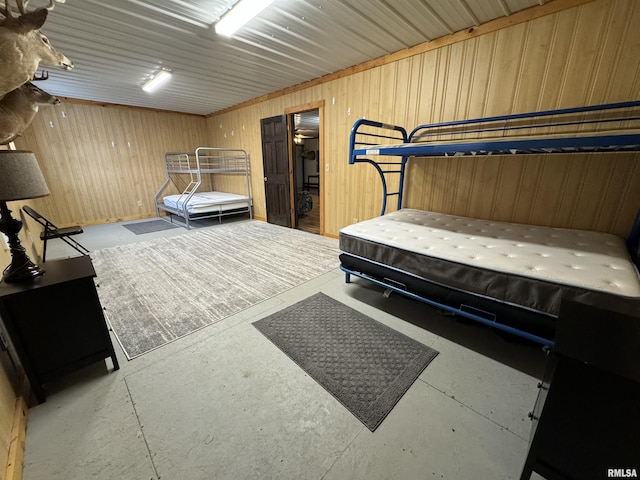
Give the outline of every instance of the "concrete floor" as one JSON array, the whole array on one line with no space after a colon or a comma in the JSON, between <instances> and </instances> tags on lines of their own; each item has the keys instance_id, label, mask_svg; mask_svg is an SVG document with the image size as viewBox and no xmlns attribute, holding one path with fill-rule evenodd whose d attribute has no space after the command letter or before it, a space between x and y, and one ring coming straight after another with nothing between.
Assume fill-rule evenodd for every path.
<instances>
[{"instance_id":1,"label":"concrete floor","mask_svg":"<svg viewBox=\"0 0 640 480\"><path fill-rule=\"evenodd\" d=\"M360 281L345 285L343 274L337 269L195 333L128 362L113 340L122 369L112 373L110 361L100 362L48 386L48 401L29 410L24 480L76 480L99 479L139 480L284 479L452 479L489 480L518 478L527 452L530 424L526 414L533 408L546 357L539 346L505 340L491 330L444 316L425 305L394 295L385 299L380 289ZM320 291L441 352L373 434L252 326L252 322ZM136 236L118 224L88 227L78 240L92 250L112 245L188 233L183 228ZM49 259L70 257L76 253L57 239L49 245Z\"/></svg>"}]
</instances>

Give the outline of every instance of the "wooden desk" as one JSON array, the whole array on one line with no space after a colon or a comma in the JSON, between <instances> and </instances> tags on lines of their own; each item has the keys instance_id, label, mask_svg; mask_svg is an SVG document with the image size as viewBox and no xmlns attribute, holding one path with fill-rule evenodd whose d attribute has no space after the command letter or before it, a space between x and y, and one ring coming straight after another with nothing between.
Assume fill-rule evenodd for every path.
<instances>
[{"instance_id":1,"label":"wooden desk","mask_svg":"<svg viewBox=\"0 0 640 480\"><path fill-rule=\"evenodd\" d=\"M63 375L106 358L111 357L114 370L118 370L119 366L93 280L96 275L89 255L75 258L48 262L43 265L47 273L30 283L16 284L0 283L0 315L29 380L36 399L41 403L46 399L44 384Z\"/></svg>"}]
</instances>

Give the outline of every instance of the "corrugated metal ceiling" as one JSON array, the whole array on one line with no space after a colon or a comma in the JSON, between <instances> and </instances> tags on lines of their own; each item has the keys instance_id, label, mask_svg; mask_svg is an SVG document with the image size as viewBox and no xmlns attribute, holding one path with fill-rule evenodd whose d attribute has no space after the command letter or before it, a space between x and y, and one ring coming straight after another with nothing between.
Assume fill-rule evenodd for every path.
<instances>
[{"instance_id":1,"label":"corrugated metal ceiling","mask_svg":"<svg viewBox=\"0 0 640 480\"><path fill-rule=\"evenodd\" d=\"M52 94L80 99L198 114L206 114L409 47L540 4L543 0L277 0L231 39L215 35L212 25L235 1L231 0L107 0L68 0L57 5L42 29L55 47L67 55L76 65L73 71L50 70L50 80L38 84ZM169 84L152 94L142 92L141 85L151 74L164 66L175 73ZM32 0L29 9L47 5L47 0Z\"/></svg>"}]
</instances>

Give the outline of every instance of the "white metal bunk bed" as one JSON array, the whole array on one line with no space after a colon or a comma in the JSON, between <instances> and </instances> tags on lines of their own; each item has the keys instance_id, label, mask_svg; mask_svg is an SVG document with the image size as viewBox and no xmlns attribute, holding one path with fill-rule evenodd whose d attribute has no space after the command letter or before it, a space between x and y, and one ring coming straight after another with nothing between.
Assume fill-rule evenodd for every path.
<instances>
[{"instance_id":1,"label":"white metal bunk bed","mask_svg":"<svg viewBox=\"0 0 640 480\"><path fill-rule=\"evenodd\" d=\"M341 267L348 283L353 275L450 312L546 345L552 345L556 320L562 298L586 302L640 316L640 213L626 241L606 233L503 223L403 208L402 202L406 164L413 157L479 155L506 155L640 151L640 101L493 117L418 126L409 135L403 127L362 119L354 124L350 135L349 164L368 163L374 166L380 175L383 191L383 203L380 217L345 227L339 232ZM386 214L387 198L397 196L397 211ZM389 192L387 177L398 175L398 191Z\"/></svg>"},{"instance_id":2,"label":"white metal bunk bed","mask_svg":"<svg viewBox=\"0 0 640 480\"><path fill-rule=\"evenodd\" d=\"M216 217L221 220L223 216L246 213L252 218L252 204L248 155L245 150L207 147L199 147L193 152L167 152L164 156L166 179L155 195L156 213L158 217L172 222L174 215L184 219L185 227L190 229L190 220ZM213 191L214 180L222 176L237 176L244 177L242 183L243 194ZM172 183L182 193L164 195ZM163 211L169 215L162 215Z\"/></svg>"}]
</instances>

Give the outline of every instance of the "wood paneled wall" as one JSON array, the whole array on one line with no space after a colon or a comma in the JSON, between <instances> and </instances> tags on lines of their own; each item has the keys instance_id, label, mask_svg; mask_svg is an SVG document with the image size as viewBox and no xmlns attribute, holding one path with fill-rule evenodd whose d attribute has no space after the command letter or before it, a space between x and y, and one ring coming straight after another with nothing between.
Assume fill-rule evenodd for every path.
<instances>
[{"instance_id":1,"label":"wood paneled wall","mask_svg":"<svg viewBox=\"0 0 640 480\"><path fill-rule=\"evenodd\" d=\"M637 53L640 49L640 4L634 0L599 0L475 37L472 32L467 39L348 75L209 117L208 126L213 145L247 148L252 160L255 215L265 218L259 119L279 114L292 106L325 100L324 173L325 231L334 236L343 225L378 215L380 206L380 183L370 165L347 165L348 137L352 122L361 117L412 127L424 123L627 100L640 99L640 71ZM606 155L417 159L410 161L405 206L498 220L600 230L625 236L640 205L640 157L634 154Z\"/></svg>"},{"instance_id":2,"label":"wood paneled wall","mask_svg":"<svg viewBox=\"0 0 640 480\"><path fill-rule=\"evenodd\" d=\"M165 180L163 156L166 151L193 151L199 146L208 145L206 123L204 117L78 103L64 102L60 105L41 108L33 123L15 143L17 148L31 150L36 154L52 195L33 201L34 208L60 226L76 224L84 225L147 217L155 214L153 202L155 193Z\"/></svg>"},{"instance_id":3,"label":"wood paneled wall","mask_svg":"<svg viewBox=\"0 0 640 480\"><path fill-rule=\"evenodd\" d=\"M9 456L9 452L12 436L13 423L16 400L16 396L4 368L0 368L0 480L4 480L6 467Z\"/></svg>"}]
</instances>

